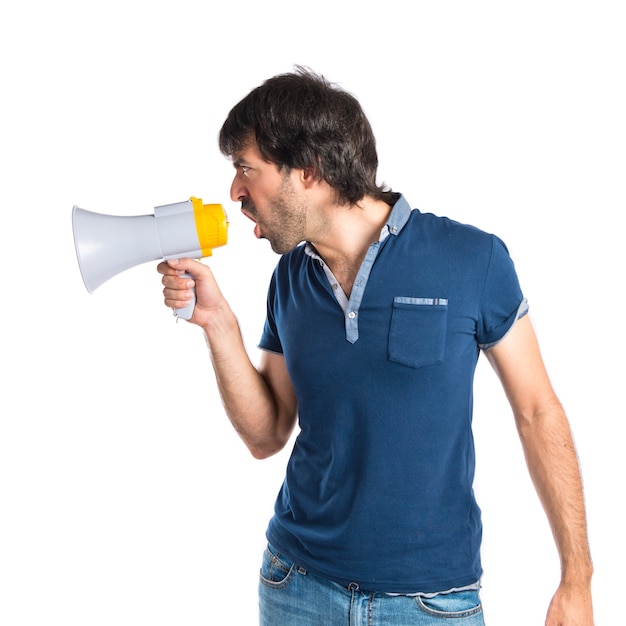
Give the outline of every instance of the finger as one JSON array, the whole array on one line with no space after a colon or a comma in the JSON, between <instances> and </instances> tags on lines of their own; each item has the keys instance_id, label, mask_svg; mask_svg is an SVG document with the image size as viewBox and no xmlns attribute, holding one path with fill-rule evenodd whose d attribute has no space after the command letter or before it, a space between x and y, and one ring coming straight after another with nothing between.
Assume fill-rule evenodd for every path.
<instances>
[{"instance_id":1,"label":"finger","mask_svg":"<svg viewBox=\"0 0 626 626\"><path fill-rule=\"evenodd\" d=\"M166 261L167 265L173 270L184 272L189 271L195 267L198 263L196 260L188 258L173 258Z\"/></svg>"},{"instance_id":2,"label":"finger","mask_svg":"<svg viewBox=\"0 0 626 626\"><path fill-rule=\"evenodd\" d=\"M156 270L161 274L166 275L170 275L179 276L183 274L185 270L181 268L172 267L167 261L163 261L158 264Z\"/></svg>"},{"instance_id":3,"label":"finger","mask_svg":"<svg viewBox=\"0 0 626 626\"><path fill-rule=\"evenodd\" d=\"M182 276L178 274L166 274L162 276L161 282L163 286L174 290L186 290L193 289L195 285L195 281L188 276Z\"/></svg>"},{"instance_id":4,"label":"finger","mask_svg":"<svg viewBox=\"0 0 626 626\"><path fill-rule=\"evenodd\" d=\"M170 308L182 308L188 305L193 300L193 292L188 290L175 290L167 288L163 290L164 300L165 304Z\"/></svg>"}]
</instances>

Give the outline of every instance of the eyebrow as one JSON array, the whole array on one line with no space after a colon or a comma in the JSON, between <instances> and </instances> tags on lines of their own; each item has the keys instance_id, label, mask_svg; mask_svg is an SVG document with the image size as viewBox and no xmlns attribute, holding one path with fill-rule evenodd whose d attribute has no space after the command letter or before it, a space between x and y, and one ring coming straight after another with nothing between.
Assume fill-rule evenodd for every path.
<instances>
[{"instance_id":1,"label":"eyebrow","mask_svg":"<svg viewBox=\"0 0 626 626\"><path fill-rule=\"evenodd\" d=\"M249 166L249 162L245 159L241 157L238 157L232 161L233 167L237 168L243 166Z\"/></svg>"}]
</instances>

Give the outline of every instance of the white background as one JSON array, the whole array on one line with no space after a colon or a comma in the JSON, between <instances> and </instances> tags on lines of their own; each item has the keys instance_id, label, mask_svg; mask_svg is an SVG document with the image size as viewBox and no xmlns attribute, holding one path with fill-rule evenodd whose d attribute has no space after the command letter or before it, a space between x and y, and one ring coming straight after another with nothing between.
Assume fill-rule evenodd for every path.
<instances>
[{"instance_id":1,"label":"white background","mask_svg":"<svg viewBox=\"0 0 626 626\"><path fill-rule=\"evenodd\" d=\"M155 206L198 196L224 205L230 217L229 243L209 261L237 315L254 360L263 320L266 283L277 259L266 242L254 241L251 225L228 198L232 167L217 151L216 136L229 108L265 78L304 63L356 94L369 116L379 141L380 177L421 209L475 224L504 238L515 260L552 379L571 421L584 474L595 574L594 589L598 625L615 623L612 608L620 598L625 551L621 502L624 497L624 241L626 112L624 20L620 2L328 2L240 2L28 1L5 3L0 14L0 173L2 282L0 412L0 625L8 626L255 624L257 572L267 524L288 454L254 462L230 426L218 398L206 347L199 328L176 322L162 303L160 279L151 262L128 270L89 295L83 286L75 256L70 220L72 206L115 215L150 214ZM540 625L559 578L558 562L545 518L528 479L510 412L492 372L481 358L476 383L477 492L484 512L484 599L488 626Z\"/></svg>"}]
</instances>

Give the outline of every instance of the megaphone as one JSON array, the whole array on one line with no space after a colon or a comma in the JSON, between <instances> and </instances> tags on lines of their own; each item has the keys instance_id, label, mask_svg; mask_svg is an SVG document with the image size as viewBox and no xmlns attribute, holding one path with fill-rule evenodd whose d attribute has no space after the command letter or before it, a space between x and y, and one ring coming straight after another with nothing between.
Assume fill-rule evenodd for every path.
<instances>
[{"instance_id":1,"label":"megaphone","mask_svg":"<svg viewBox=\"0 0 626 626\"><path fill-rule=\"evenodd\" d=\"M154 214L130 216L116 216L97 213L73 206L72 223L75 247L83 282L90 293L114 276L132 267L149 261L189 257L196 258L211 256L213 248L227 244L228 219L221 204L204 204L200 198L192 197L187 201L154 207ZM183 319L190 319L195 305L195 300L187 307L174 310L174 315Z\"/></svg>"}]
</instances>

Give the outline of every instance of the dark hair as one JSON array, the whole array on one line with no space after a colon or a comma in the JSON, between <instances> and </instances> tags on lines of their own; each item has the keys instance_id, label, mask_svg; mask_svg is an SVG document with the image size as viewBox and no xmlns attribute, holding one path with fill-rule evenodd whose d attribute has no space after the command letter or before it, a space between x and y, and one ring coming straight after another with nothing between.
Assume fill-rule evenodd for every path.
<instances>
[{"instance_id":1,"label":"dark hair","mask_svg":"<svg viewBox=\"0 0 626 626\"><path fill-rule=\"evenodd\" d=\"M219 146L222 153L229 157L245 148L251 141L255 141L263 158L283 168L311 169L318 180L325 180L337 193L339 203L355 204L366 195L394 203L396 194L376 183L378 161L375 139L370 124L357 100L354 96L309 69L297 66L296 71L272 77L253 90L231 110L219 133Z\"/></svg>"}]
</instances>

